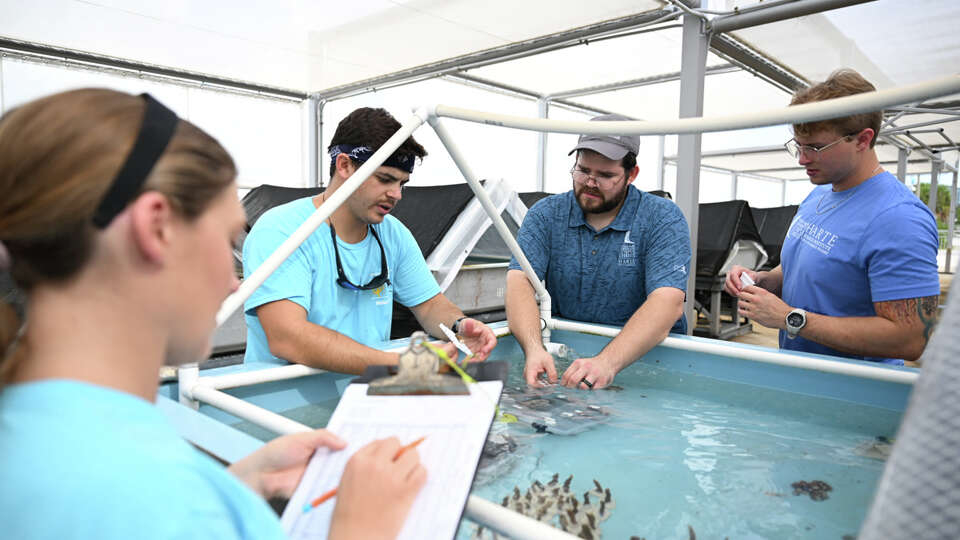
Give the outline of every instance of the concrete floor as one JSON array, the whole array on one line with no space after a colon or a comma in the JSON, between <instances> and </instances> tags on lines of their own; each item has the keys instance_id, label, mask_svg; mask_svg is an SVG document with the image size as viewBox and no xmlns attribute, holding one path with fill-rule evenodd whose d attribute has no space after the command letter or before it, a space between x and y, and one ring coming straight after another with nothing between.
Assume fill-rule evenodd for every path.
<instances>
[{"instance_id":1,"label":"concrete floor","mask_svg":"<svg viewBox=\"0 0 960 540\"><path fill-rule=\"evenodd\" d=\"M730 339L736 342L745 343L774 348L778 348L778 330L766 328L758 324L753 323L753 332ZM941 306L945 305L948 293L949 292L954 274L950 274L940 273L941 293Z\"/></svg>"}]
</instances>

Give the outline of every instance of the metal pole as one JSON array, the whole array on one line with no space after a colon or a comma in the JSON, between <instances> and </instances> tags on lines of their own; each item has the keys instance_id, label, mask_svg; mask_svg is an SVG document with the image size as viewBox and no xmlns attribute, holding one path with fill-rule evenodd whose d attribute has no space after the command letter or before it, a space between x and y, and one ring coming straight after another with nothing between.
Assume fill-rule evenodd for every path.
<instances>
[{"instance_id":1,"label":"metal pole","mask_svg":"<svg viewBox=\"0 0 960 540\"><path fill-rule=\"evenodd\" d=\"M317 106L317 130L318 156L323 154L326 158L326 153L323 149L323 127L324 123L323 118L324 110L327 100L322 99L318 99ZM323 187L323 177L324 179L323 167L327 160L324 160L318 164L319 169L316 179L318 187Z\"/></svg>"},{"instance_id":2,"label":"metal pole","mask_svg":"<svg viewBox=\"0 0 960 540\"><path fill-rule=\"evenodd\" d=\"M900 148L898 152L897 177L902 183L906 183L907 165L908 151L904 148Z\"/></svg>"},{"instance_id":3,"label":"metal pole","mask_svg":"<svg viewBox=\"0 0 960 540\"><path fill-rule=\"evenodd\" d=\"M787 180L781 180L781 206L786 206L786 194Z\"/></svg>"},{"instance_id":4,"label":"metal pole","mask_svg":"<svg viewBox=\"0 0 960 540\"><path fill-rule=\"evenodd\" d=\"M544 131L538 134L538 144L536 182L535 191L545 191L546 161L546 157L548 137L548 133ZM549 117L549 98L545 96L537 100L538 117L545 119Z\"/></svg>"},{"instance_id":5,"label":"metal pole","mask_svg":"<svg viewBox=\"0 0 960 540\"><path fill-rule=\"evenodd\" d=\"M304 187L319 186L320 177L319 173L318 150L319 144L318 97L312 96L305 100L306 112L306 116L305 157L305 176Z\"/></svg>"},{"instance_id":6,"label":"metal pole","mask_svg":"<svg viewBox=\"0 0 960 540\"><path fill-rule=\"evenodd\" d=\"M0 116L5 112L4 103L4 98L3 75L3 65L4 57L0 54Z\"/></svg>"},{"instance_id":7,"label":"metal pole","mask_svg":"<svg viewBox=\"0 0 960 540\"><path fill-rule=\"evenodd\" d=\"M658 163L656 181L657 189L662 191L664 188L665 148L665 135L658 135Z\"/></svg>"},{"instance_id":8,"label":"metal pole","mask_svg":"<svg viewBox=\"0 0 960 540\"><path fill-rule=\"evenodd\" d=\"M945 272L951 273L952 250L954 239L956 215L958 180L958 173L956 169L952 175L952 183L950 193L950 207L948 213L948 227L946 254L946 259ZM958 168L960 168L960 162L958 162Z\"/></svg>"},{"instance_id":9,"label":"metal pole","mask_svg":"<svg viewBox=\"0 0 960 540\"><path fill-rule=\"evenodd\" d=\"M738 182L739 176L737 172L731 172L731 200L736 200L737 198L738 186Z\"/></svg>"},{"instance_id":10,"label":"metal pole","mask_svg":"<svg viewBox=\"0 0 960 540\"><path fill-rule=\"evenodd\" d=\"M938 185L940 171L941 171L943 162L939 159L934 159L931 163L931 179L927 205L928 207L936 218L936 208Z\"/></svg>"},{"instance_id":11,"label":"metal pole","mask_svg":"<svg viewBox=\"0 0 960 540\"><path fill-rule=\"evenodd\" d=\"M220 87L231 91L253 93L260 97L273 98L282 98L286 101L301 101L309 97L309 93L283 88L269 86L174 68L70 49L0 37L0 52L5 51L26 56L41 62L65 63L83 67L88 69L92 66L103 67L124 71L136 76L154 75L169 81L183 83L200 84L208 88Z\"/></svg>"},{"instance_id":12,"label":"metal pole","mask_svg":"<svg viewBox=\"0 0 960 540\"><path fill-rule=\"evenodd\" d=\"M676 201L687 220L691 237L691 259L688 271L688 279L684 312L688 322L688 334L692 334L696 321L694 312L695 272L697 257L700 165L701 159L701 133L679 135L678 146ZM706 61L708 45L708 36L702 32L702 20L695 16L688 14L683 17L681 64L681 80L679 118L702 117ZM695 0L690 7L700 7L700 0Z\"/></svg>"},{"instance_id":13,"label":"metal pole","mask_svg":"<svg viewBox=\"0 0 960 540\"><path fill-rule=\"evenodd\" d=\"M874 0L800 0L791 3L775 5L768 8L714 18L709 25L709 31L713 33L722 33L765 24L782 20L794 18L830 10L869 2Z\"/></svg>"},{"instance_id":14,"label":"metal pole","mask_svg":"<svg viewBox=\"0 0 960 540\"><path fill-rule=\"evenodd\" d=\"M317 93L328 99L339 99L376 89L380 89L396 84L407 83L487 65L521 58L565 47L581 45L585 42L604 36L608 36L672 19L677 16L677 11L670 9L634 14L548 35L463 55L363 80L321 90Z\"/></svg>"}]
</instances>

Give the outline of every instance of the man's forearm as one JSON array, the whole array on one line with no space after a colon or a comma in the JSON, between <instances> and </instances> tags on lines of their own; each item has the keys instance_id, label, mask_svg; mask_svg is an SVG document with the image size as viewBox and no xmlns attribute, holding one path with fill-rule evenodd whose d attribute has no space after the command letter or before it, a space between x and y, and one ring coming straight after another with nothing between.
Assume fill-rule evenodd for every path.
<instances>
[{"instance_id":1,"label":"man's forearm","mask_svg":"<svg viewBox=\"0 0 960 540\"><path fill-rule=\"evenodd\" d=\"M509 328L526 354L532 351L543 349L540 312L535 297L535 292L526 275L522 271L510 270L507 275L507 283L505 304Z\"/></svg>"},{"instance_id":2,"label":"man's forearm","mask_svg":"<svg viewBox=\"0 0 960 540\"><path fill-rule=\"evenodd\" d=\"M457 320L465 316L463 312L454 304L441 293L431 298L425 302L411 308L418 321L425 330L433 337L439 339L447 339L438 326L442 323L447 327L452 329L451 325Z\"/></svg>"},{"instance_id":3,"label":"man's forearm","mask_svg":"<svg viewBox=\"0 0 960 540\"><path fill-rule=\"evenodd\" d=\"M367 366L397 364L398 354L381 351L362 344L340 333L310 322L305 322L296 328L290 330L286 338L275 346L271 345L271 351L279 357L289 361L320 369L344 373L362 374Z\"/></svg>"},{"instance_id":4,"label":"man's forearm","mask_svg":"<svg viewBox=\"0 0 960 540\"><path fill-rule=\"evenodd\" d=\"M621 370L648 352L665 338L682 313L683 301L683 291L660 291L664 294L652 294L631 317L618 335L608 343L599 356L604 357L614 364L616 371Z\"/></svg>"},{"instance_id":5,"label":"man's forearm","mask_svg":"<svg viewBox=\"0 0 960 540\"><path fill-rule=\"evenodd\" d=\"M807 313L807 323L798 335L804 338L843 352L871 357L900 358L907 360L916 360L923 350L922 330L903 327L881 316L863 317L835 317L812 313ZM785 328L785 322L780 328Z\"/></svg>"}]
</instances>

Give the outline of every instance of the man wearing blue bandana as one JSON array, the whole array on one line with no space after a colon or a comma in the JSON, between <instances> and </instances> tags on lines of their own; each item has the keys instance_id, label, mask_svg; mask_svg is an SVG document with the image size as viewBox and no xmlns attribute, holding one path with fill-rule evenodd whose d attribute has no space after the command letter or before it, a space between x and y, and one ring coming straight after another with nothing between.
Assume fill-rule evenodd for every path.
<instances>
[{"instance_id":1,"label":"man wearing blue bandana","mask_svg":"<svg viewBox=\"0 0 960 540\"><path fill-rule=\"evenodd\" d=\"M679 208L671 201L637 190L632 184L639 172L636 161L640 138L634 136L582 135L573 151L577 153L571 172L573 190L545 198L529 209L516 238L540 280L544 280L554 316L590 322L623 326L623 330L596 357L576 359L559 379L563 385L587 390L609 386L616 374L664 339L670 331L686 333L686 322L682 312L691 254L689 228ZM546 351L541 340L539 311L532 286L515 258L511 261L507 279L506 309L510 328L526 354L524 376L528 385L558 382L553 357ZM592 120L630 120L620 115L604 115Z\"/></svg>"},{"instance_id":2,"label":"man wearing blue bandana","mask_svg":"<svg viewBox=\"0 0 960 540\"><path fill-rule=\"evenodd\" d=\"M452 328L475 354L475 361L485 360L497 342L491 329L479 321L467 317L441 293L411 232L389 213L402 196L402 188L409 180L416 160L427 153L411 136L366 180L348 198L244 303L248 332L245 362L293 362L337 372L362 373L367 365L396 364L398 355L376 349L389 339L393 300L411 308L421 325L435 337L443 337L438 324ZM257 221L243 245L244 274L249 275L401 127L399 123L384 109L358 108L340 122L329 147L331 181L327 190L318 196L299 199L267 211ZM457 350L447 343L446 352L455 358Z\"/></svg>"}]
</instances>

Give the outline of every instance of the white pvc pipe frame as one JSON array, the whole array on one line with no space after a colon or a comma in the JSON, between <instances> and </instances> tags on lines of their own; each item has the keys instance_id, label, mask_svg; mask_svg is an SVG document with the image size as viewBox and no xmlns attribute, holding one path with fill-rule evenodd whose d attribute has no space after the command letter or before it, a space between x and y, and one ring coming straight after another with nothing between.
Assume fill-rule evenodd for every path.
<instances>
[{"instance_id":1,"label":"white pvc pipe frame","mask_svg":"<svg viewBox=\"0 0 960 540\"><path fill-rule=\"evenodd\" d=\"M960 75L952 75L923 83L768 111L710 118L689 118L656 122L635 121L579 122L509 116L441 105L421 108L287 239L223 304L217 315L218 325L223 323L282 262L311 234L424 122L430 123L492 220L498 232L520 263L546 308L541 310L546 338L551 328L615 336L620 330L596 325L555 320L550 317L549 296L503 221L438 118L446 117L517 129L566 133L656 135L713 132L774 125L803 123L867 112L960 92ZM197 366L191 364L180 369L180 401L195 407L202 401L278 433L302 431L308 427L224 393L219 389L299 377L322 372L305 366L294 365L218 377L200 377ZM795 356L773 351L760 351L667 336L662 346L753 361L912 385L918 377L915 373L871 366ZM568 534L470 495L466 509L467 518L515 538L573 538Z\"/></svg>"}]
</instances>

